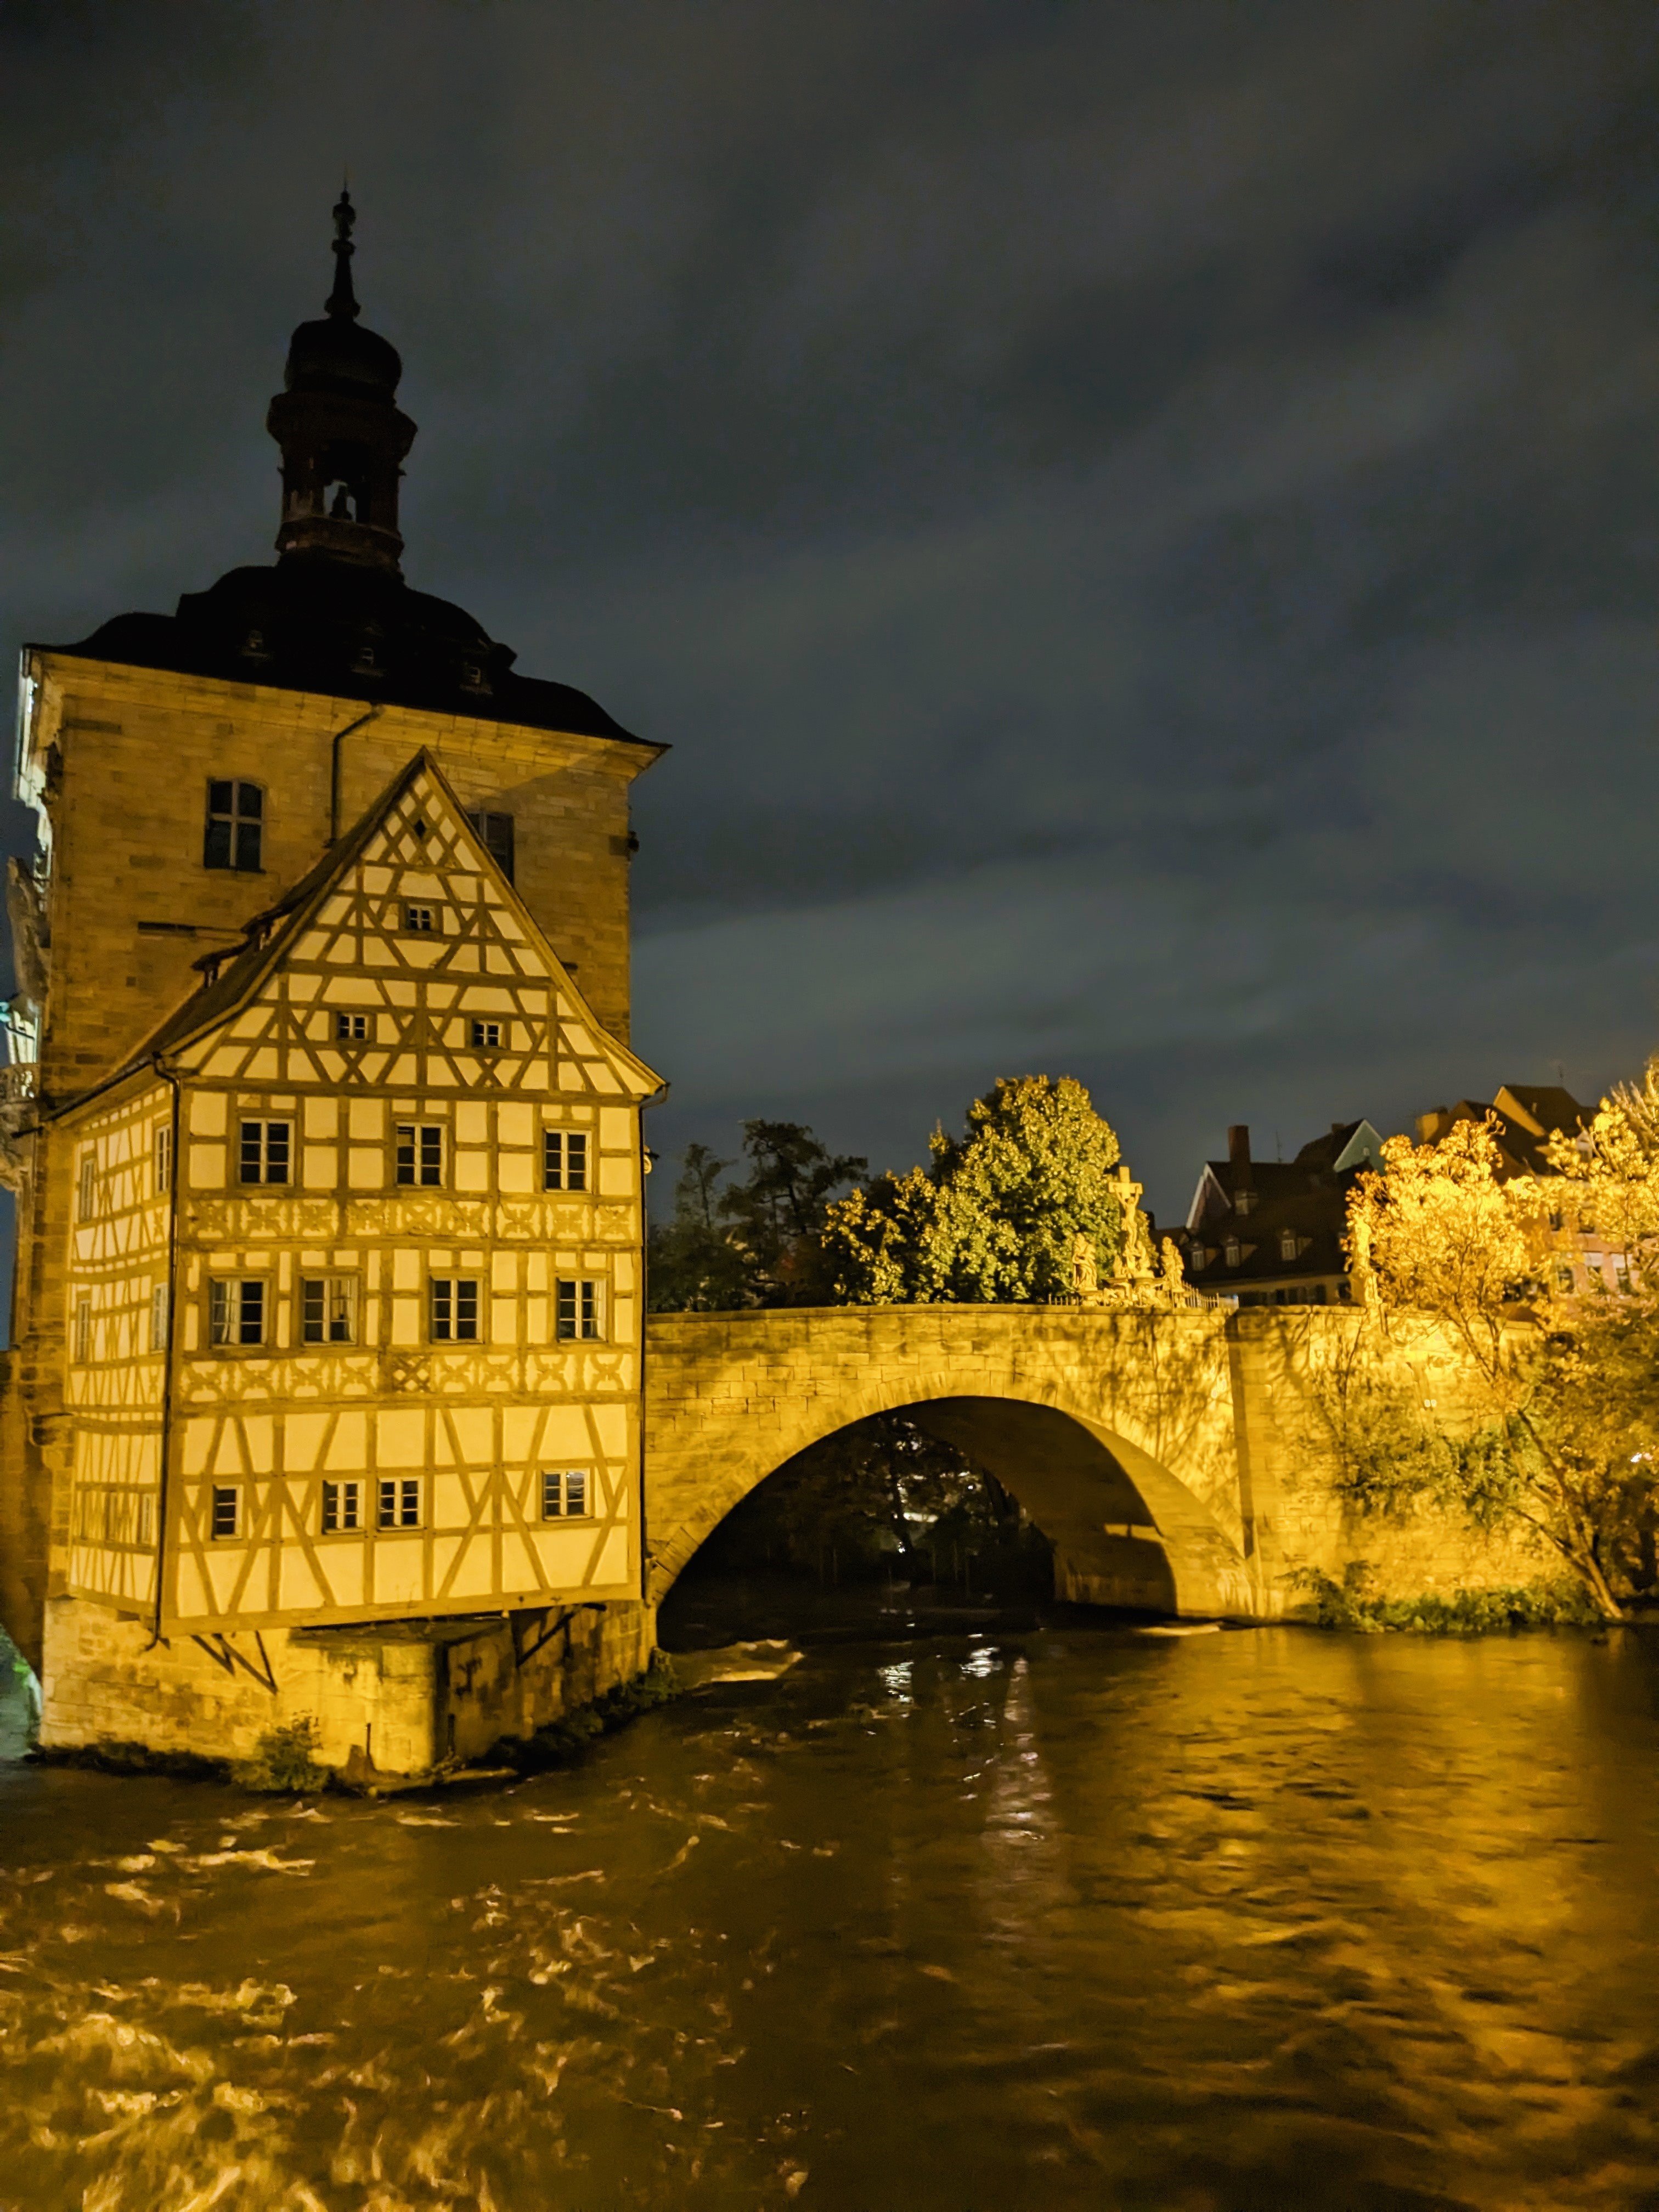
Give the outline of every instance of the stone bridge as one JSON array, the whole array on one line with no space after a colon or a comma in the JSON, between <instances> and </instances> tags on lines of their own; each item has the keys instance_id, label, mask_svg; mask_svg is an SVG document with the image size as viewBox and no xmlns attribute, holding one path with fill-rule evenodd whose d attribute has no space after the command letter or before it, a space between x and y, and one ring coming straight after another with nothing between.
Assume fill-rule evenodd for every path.
<instances>
[{"instance_id":1,"label":"stone bridge","mask_svg":"<svg viewBox=\"0 0 1659 2212\"><path fill-rule=\"evenodd\" d=\"M647 1341L646 1540L651 1600L659 1603L707 1535L757 1484L809 1444L869 1415L899 1410L994 1473L1054 1544L1057 1594L1077 1601L1176 1613L1260 1617L1280 1613L1288 1596L1279 1501L1289 1435L1306 1420L1293 1370L1321 1315L1200 1309L1160 1313L1079 1306L920 1305L652 1316ZM1311 1549L1328 1556L1334 1531L1327 1511Z\"/></svg>"}]
</instances>

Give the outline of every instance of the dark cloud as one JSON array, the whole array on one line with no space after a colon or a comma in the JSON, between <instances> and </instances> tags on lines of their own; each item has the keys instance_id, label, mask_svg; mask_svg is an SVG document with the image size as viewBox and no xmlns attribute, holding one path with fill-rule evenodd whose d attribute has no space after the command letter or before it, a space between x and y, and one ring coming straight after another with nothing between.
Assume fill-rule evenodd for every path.
<instances>
[{"instance_id":1,"label":"dark cloud","mask_svg":"<svg viewBox=\"0 0 1659 2212\"><path fill-rule=\"evenodd\" d=\"M745 1113L793 1113L882 1163L903 1159L998 1073L1069 1069L1091 1082L1167 1212L1233 1119L1286 1146L1359 1111L1395 1126L1437 1099L1555 1072L1593 1091L1659 1041L1659 934L1649 884L1659 747L1656 17L1634 0L1349 0L835 5L189 4L154 10L12 2L0 15L8 107L0 306L0 625L11 638L74 636L123 606L163 606L269 543L275 460L260 427L289 331L326 289L326 205L350 160L368 319L399 344L419 424L406 502L411 580L467 604L537 672L577 684L674 752L639 787L637 1042L675 1084L657 1139L725 1138Z\"/></svg>"}]
</instances>

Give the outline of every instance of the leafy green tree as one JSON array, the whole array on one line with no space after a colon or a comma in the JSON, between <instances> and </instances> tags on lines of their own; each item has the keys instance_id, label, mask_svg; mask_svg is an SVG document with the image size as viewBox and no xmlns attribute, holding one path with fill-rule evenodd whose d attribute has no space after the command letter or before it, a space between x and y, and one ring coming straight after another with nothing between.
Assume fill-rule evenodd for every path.
<instances>
[{"instance_id":1,"label":"leafy green tree","mask_svg":"<svg viewBox=\"0 0 1659 2212\"><path fill-rule=\"evenodd\" d=\"M1119 1141L1075 1079L1035 1077L999 1079L993 1091L969 1106L963 1137L955 1139L938 1127L930 1141L931 1166L880 1176L829 1208L823 1244L836 1295L854 1303L1031 1302L1071 1294L1079 1237L1084 1240L1103 1279L1125 1245L1127 1225L1118 1177Z\"/></svg>"}]
</instances>

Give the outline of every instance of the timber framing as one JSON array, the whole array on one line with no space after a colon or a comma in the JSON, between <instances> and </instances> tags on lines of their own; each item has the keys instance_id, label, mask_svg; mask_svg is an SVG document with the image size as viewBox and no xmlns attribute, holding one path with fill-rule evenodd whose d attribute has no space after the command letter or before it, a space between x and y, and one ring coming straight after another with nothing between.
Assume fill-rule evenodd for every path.
<instances>
[{"instance_id":1,"label":"timber framing","mask_svg":"<svg viewBox=\"0 0 1659 2212\"><path fill-rule=\"evenodd\" d=\"M53 1116L57 1151L74 1190L64 1321L72 1490L65 1594L149 1617L163 1636L412 1618L637 1599L641 1592L641 1107L660 1082L605 1027L484 844L435 757L422 749L309 873L198 963L202 981L103 1085Z\"/></svg>"}]
</instances>

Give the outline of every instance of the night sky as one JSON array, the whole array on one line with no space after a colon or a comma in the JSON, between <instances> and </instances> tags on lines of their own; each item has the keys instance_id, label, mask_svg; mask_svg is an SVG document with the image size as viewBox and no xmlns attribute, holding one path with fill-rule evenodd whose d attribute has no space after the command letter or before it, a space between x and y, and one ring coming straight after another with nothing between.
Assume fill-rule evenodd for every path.
<instances>
[{"instance_id":1,"label":"night sky","mask_svg":"<svg viewBox=\"0 0 1659 2212\"><path fill-rule=\"evenodd\" d=\"M1267 1157L1362 1113L1389 1130L1443 1099L1558 1077L1591 1097L1659 1044L1659 17L1650 1L1161 0L509 4L84 5L11 0L0 8L4 236L0 255L0 637L60 641L273 554L277 457L262 427L292 325L319 311L331 279L329 209L349 162L364 319L404 353L402 403L419 424L404 508L410 581L464 604L535 673L589 690L625 726L675 749L637 787L635 1044L674 1086L652 1141L733 1148L744 1115L797 1117L879 1166L906 1164L999 1074L1073 1073L1087 1082L1167 1217L1238 1120Z\"/></svg>"}]
</instances>

